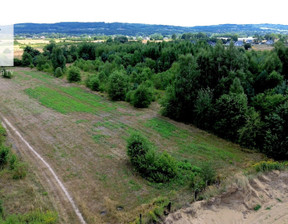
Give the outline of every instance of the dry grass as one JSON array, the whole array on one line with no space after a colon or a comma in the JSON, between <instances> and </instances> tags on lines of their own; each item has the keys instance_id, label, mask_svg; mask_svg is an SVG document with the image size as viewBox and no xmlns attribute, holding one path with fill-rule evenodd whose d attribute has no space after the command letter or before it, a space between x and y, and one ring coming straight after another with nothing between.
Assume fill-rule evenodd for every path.
<instances>
[{"instance_id":1,"label":"dry grass","mask_svg":"<svg viewBox=\"0 0 288 224\"><path fill-rule=\"evenodd\" d=\"M267 50L270 51L274 49L274 46L267 45L263 44L264 45L256 45L252 46L252 49L256 51L263 51Z\"/></svg>"},{"instance_id":2,"label":"dry grass","mask_svg":"<svg viewBox=\"0 0 288 224\"><path fill-rule=\"evenodd\" d=\"M226 176L262 159L261 154L243 152L240 147L194 127L173 121L159 116L159 107L156 102L149 109L136 109L124 102L111 102L106 97L83 88L75 94L69 90L77 84L70 84L60 79L55 79L44 73L24 68L15 68L14 79L0 81L0 105L5 116L17 126L26 139L51 165L64 182L78 204L88 223L130 223L142 213L151 210L153 199L162 196L168 197L175 206L180 206L192 200L192 195L186 184L173 183L169 185L159 185L151 184L134 172L126 155L126 140L132 131L137 131L147 136L152 143L161 151L167 151L179 160L188 160L194 164L205 161L212 161L221 175ZM84 104L92 110L62 113L45 102L32 98L25 94L26 89L39 88L41 85L56 92L54 104L64 105L64 101L70 100L77 104ZM103 110L100 108L115 108L112 110Z\"/></svg>"}]
</instances>

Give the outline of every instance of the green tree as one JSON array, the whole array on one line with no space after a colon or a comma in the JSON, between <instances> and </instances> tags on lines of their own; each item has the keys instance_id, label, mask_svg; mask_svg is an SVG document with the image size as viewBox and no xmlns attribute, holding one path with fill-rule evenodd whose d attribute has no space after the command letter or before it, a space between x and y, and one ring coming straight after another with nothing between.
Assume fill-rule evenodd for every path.
<instances>
[{"instance_id":1,"label":"green tree","mask_svg":"<svg viewBox=\"0 0 288 224\"><path fill-rule=\"evenodd\" d=\"M59 66L62 70L65 69L66 64L66 60L62 49L58 47L54 47L51 56L52 66L53 64L54 72Z\"/></svg>"},{"instance_id":2,"label":"green tree","mask_svg":"<svg viewBox=\"0 0 288 224\"><path fill-rule=\"evenodd\" d=\"M79 68L75 67L76 66L71 66L68 71L68 76L67 78L69 82L76 82L81 81L81 74Z\"/></svg>"},{"instance_id":3,"label":"green tree","mask_svg":"<svg viewBox=\"0 0 288 224\"><path fill-rule=\"evenodd\" d=\"M198 68L195 58L191 54L184 56L179 57L180 71L175 77L175 80L172 87L168 88L166 92L166 96L162 103L163 111L163 115L179 120L193 121L193 117L190 116L193 114L195 100L197 96L197 92L198 86L197 80L200 74Z\"/></svg>"},{"instance_id":4,"label":"green tree","mask_svg":"<svg viewBox=\"0 0 288 224\"><path fill-rule=\"evenodd\" d=\"M214 107L213 100L213 93L211 89L209 88L205 89L200 89L198 92L197 97L195 101L195 105L194 110L195 117L194 122L198 127L206 129L210 129L210 126L213 121L213 105Z\"/></svg>"},{"instance_id":5,"label":"green tree","mask_svg":"<svg viewBox=\"0 0 288 224\"><path fill-rule=\"evenodd\" d=\"M29 53L25 52L24 52L22 56L22 65L24 66L28 66L32 64L33 57L32 59L32 57Z\"/></svg>"},{"instance_id":6,"label":"green tree","mask_svg":"<svg viewBox=\"0 0 288 224\"><path fill-rule=\"evenodd\" d=\"M153 99L153 92L152 88L146 85L147 84L142 84L138 86L138 87L135 91L132 97L132 98L131 102L134 107L141 108L147 108L151 103Z\"/></svg>"},{"instance_id":7,"label":"green tree","mask_svg":"<svg viewBox=\"0 0 288 224\"><path fill-rule=\"evenodd\" d=\"M109 97L113 100L125 100L126 93L128 92L128 88L129 82L127 75L122 72L124 71L114 71L110 76L108 82L108 91Z\"/></svg>"},{"instance_id":8,"label":"green tree","mask_svg":"<svg viewBox=\"0 0 288 224\"><path fill-rule=\"evenodd\" d=\"M248 109L248 105L247 96L242 92L240 93L241 85L236 78L230 88L230 93L222 95L216 102L215 107L215 120L214 129L216 133L222 137L226 138L230 140L234 141L238 140L239 135L238 130L245 125L245 117L247 113ZM236 93L232 92L236 89Z\"/></svg>"},{"instance_id":9,"label":"green tree","mask_svg":"<svg viewBox=\"0 0 288 224\"><path fill-rule=\"evenodd\" d=\"M63 72L61 68L59 67L57 68L56 69L54 73L54 76L57 77L61 77L63 74Z\"/></svg>"}]
</instances>

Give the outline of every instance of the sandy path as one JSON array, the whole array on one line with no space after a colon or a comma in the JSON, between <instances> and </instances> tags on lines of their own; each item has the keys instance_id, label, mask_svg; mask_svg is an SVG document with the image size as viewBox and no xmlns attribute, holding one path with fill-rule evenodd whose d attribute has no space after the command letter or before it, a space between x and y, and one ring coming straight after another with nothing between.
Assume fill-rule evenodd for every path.
<instances>
[{"instance_id":1,"label":"sandy path","mask_svg":"<svg viewBox=\"0 0 288 224\"><path fill-rule=\"evenodd\" d=\"M42 166L44 171L46 174L45 176L50 178L46 180L49 182L53 182L53 184L58 191L60 187L60 189L64 194L66 198L59 199L62 201L63 200L68 200L72 207L75 213L79 219L80 223L85 224L87 224L86 223L81 213L78 208L73 199L70 195L63 183L62 183L57 175L51 167L42 157L24 138L10 122L0 113L0 117L2 118L4 122L3 124L5 128L9 127L9 128L12 132L14 134L18 136L19 140L21 140L32 153L33 157L32 160L39 160L40 166ZM58 195L64 195L59 193L58 193Z\"/></svg>"},{"instance_id":2,"label":"sandy path","mask_svg":"<svg viewBox=\"0 0 288 224\"><path fill-rule=\"evenodd\" d=\"M226 192L221 195L211 199L208 201L203 201L194 203L190 206L169 215L163 223L168 224L239 224L280 224L288 223L288 172L283 172L275 171L270 173L261 175L250 180L245 179L245 177L239 177L241 184L232 183ZM258 205L262 206L256 211L254 209Z\"/></svg>"}]
</instances>

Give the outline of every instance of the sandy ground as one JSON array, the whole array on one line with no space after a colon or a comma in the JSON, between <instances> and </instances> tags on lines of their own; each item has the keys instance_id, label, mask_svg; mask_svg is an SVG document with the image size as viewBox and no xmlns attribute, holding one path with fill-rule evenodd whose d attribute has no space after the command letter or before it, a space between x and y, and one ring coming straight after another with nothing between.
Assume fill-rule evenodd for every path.
<instances>
[{"instance_id":1,"label":"sandy ground","mask_svg":"<svg viewBox=\"0 0 288 224\"><path fill-rule=\"evenodd\" d=\"M243 176L239 176L238 183L234 182L227 188L226 192L207 201L202 201L194 203L190 206L170 214L163 223L168 224L248 224L281 224L288 223L288 186L288 172L273 171L273 172L266 174L262 174L249 180ZM256 205L261 205L260 209L255 209Z\"/></svg>"}]
</instances>

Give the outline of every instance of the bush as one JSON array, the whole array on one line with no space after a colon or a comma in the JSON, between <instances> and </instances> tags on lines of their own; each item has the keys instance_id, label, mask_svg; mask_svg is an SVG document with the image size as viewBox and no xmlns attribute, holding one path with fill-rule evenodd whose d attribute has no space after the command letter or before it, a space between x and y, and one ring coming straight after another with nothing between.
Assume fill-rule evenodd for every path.
<instances>
[{"instance_id":1,"label":"bush","mask_svg":"<svg viewBox=\"0 0 288 224\"><path fill-rule=\"evenodd\" d=\"M12 154L9 160L9 164L10 170L14 170L16 168L18 161L18 159L16 155L14 154Z\"/></svg>"},{"instance_id":2,"label":"bush","mask_svg":"<svg viewBox=\"0 0 288 224\"><path fill-rule=\"evenodd\" d=\"M27 174L27 165L24 163L18 162L14 164L13 175L13 179L23 179Z\"/></svg>"},{"instance_id":3,"label":"bush","mask_svg":"<svg viewBox=\"0 0 288 224\"><path fill-rule=\"evenodd\" d=\"M209 163L205 163L201 165L201 168L196 166L192 167L191 172L192 170L190 186L194 192L194 200L196 200L198 194L208 186L215 183L216 177L216 173L211 164Z\"/></svg>"},{"instance_id":4,"label":"bush","mask_svg":"<svg viewBox=\"0 0 288 224\"><path fill-rule=\"evenodd\" d=\"M131 102L134 107L141 108L147 108L151 103L153 99L153 93L152 89L144 84L140 84L132 96Z\"/></svg>"},{"instance_id":5,"label":"bush","mask_svg":"<svg viewBox=\"0 0 288 224\"><path fill-rule=\"evenodd\" d=\"M108 83L108 93L110 98L115 101L118 100L125 100L126 93L128 89L128 77L121 71L114 71L109 78Z\"/></svg>"},{"instance_id":6,"label":"bush","mask_svg":"<svg viewBox=\"0 0 288 224\"><path fill-rule=\"evenodd\" d=\"M10 150L9 148L2 145L1 147L0 145L0 168L2 168L7 164L9 156Z\"/></svg>"},{"instance_id":7,"label":"bush","mask_svg":"<svg viewBox=\"0 0 288 224\"><path fill-rule=\"evenodd\" d=\"M86 81L86 86L92 90L95 91L99 91L100 83L99 78L95 75L91 76L90 75Z\"/></svg>"},{"instance_id":8,"label":"bush","mask_svg":"<svg viewBox=\"0 0 288 224\"><path fill-rule=\"evenodd\" d=\"M261 161L261 162L254 164L253 167L257 172L265 172L275 170L283 170L286 166L287 168L287 163L283 163L276 161L277 162L271 161Z\"/></svg>"},{"instance_id":9,"label":"bush","mask_svg":"<svg viewBox=\"0 0 288 224\"><path fill-rule=\"evenodd\" d=\"M79 68L73 66L69 68L68 73L68 81L71 82L76 82L81 81L81 76Z\"/></svg>"},{"instance_id":10,"label":"bush","mask_svg":"<svg viewBox=\"0 0 288 224\"><path fill-rule=\"evenodd\" d=\"M54 76L57 77L61 77L63 74L62 68L60 67L56 68L56 69L54 73Z\"/></svg>"},{"instance_id":11,"label":"bush","mask_svg":"<svg viewBox=\"0 0 288 224\"><path fill-rule=\"evenodd\" d=\"M14 66L22 66L22 61L20 59L16 58L14 58Z\"/></svg>"},{"instance_id":12,"label":"bush","mask_svg":"<svg viewBox=\"0 0 288 224\"><path fill-rule=\"evenodd\" d=\"M178 167L176 162L168 153L157 154L150 144L146 138L141 135L137 134L132 134L127 142L127 153L133 166L140 174L142 176L150 181L160 183L167 182L176 176Z\"/></svg>"},{"instance_id":13,"label":"bush","mask_svg":"<svg viewBox=\"0 0 288 224\"><path fill-rule=\"evenodd\" d=\"M33 60L32 56L26 52L24 52L22 56L22 65L25 66L30 66L32 64L32 60Z\"/></svg>"},{"instance_id":14,"label":"bush","mask_svg":"<svg viewBox=\"0 0 288 224\"><path fill-rule=\"evenodd\" d=\"M12 77L12 72L10 71L5 70L7 69L3 69L2 72L2 77L4 78L11 79Z\"/></svg>"}]
</instances>

